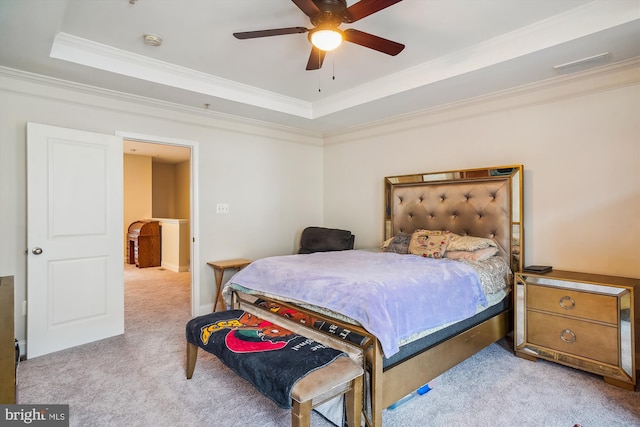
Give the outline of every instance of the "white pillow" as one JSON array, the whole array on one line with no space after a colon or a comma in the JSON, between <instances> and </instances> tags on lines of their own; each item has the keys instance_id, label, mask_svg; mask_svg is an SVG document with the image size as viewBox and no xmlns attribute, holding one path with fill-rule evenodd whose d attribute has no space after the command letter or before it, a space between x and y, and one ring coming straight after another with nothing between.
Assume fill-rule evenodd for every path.
<instances>
[{"instance_id":1,"label":"white pillow","mask_svg":"<svg viewBox=\"0 0 640 427\"><path fill-rule=\"evenodd\" d=\"M495 241L491 239L471 236L460 236L452 233L452 236L447 246L446 251L473 251L489 247L498 247Z\"/></svg>"},{"instance_id":2,"label":"white pillow","mask_svg":"<svg viewBox=\"0 0 640 427\"><path fill-rule=\"evenodd\" d=\"M490 246L490 247L480 249L473 251L451 251L447 250L444 254L444 258L448 258L453 259L460 260L483 261L495 255L498 251L497 247Z\"/></svg>"}]
</instances>

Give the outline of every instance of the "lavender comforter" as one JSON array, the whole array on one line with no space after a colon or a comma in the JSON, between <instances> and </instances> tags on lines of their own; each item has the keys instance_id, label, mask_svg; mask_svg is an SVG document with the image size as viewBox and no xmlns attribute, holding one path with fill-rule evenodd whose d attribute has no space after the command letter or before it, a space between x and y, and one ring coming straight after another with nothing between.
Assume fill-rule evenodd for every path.
<instances>
[{"instance_id":1,"label":"lavender comforter","mask_svg":"<svg viewBox=\"0 0 640 427\"><path fill-rule=\"evenodd\" d=\"M450 260L438 260L416 256L354 250L271 257L257 260L233 276L228 286L239 291L273 296L292 302L305 303L327 308L357 321L380 341L385 356L389 357L398 351L398 342L422 330L465 319L475 314L477 306L487 304L477 273L470 265Z\"/></svg>"}]
</instances>

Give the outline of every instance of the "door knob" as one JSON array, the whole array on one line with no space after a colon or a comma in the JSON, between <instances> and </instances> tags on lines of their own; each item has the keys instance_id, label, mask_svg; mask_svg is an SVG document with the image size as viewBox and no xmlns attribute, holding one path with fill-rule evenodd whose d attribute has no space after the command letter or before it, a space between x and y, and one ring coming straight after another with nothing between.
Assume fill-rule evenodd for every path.
<instances>
[{"instance_id":1,"label":"door knob","mask_svg":"<svg viewBox=\"0 0 640 427\"><path fill-rule=\"evenodd\" d=\"M32 249L32 253L35 255L39 255L42 254L43 250L39 247L37 247Z\"/></svg>"}]
</instances>

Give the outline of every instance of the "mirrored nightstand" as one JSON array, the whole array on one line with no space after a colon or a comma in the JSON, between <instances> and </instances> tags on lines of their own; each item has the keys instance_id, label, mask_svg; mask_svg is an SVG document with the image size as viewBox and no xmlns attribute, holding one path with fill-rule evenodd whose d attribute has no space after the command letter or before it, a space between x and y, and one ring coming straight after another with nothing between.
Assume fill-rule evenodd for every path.
<instances>
[{"instance_id":1,"label":"mirrored nightstand","mask_svg":"<svg viewBox=\"0 0 640 427\"><path fill-rule=\"evenodd\" d=\"M515 287L515 312L514 345L516 355L532 360L545 359L603 376L606 382L631 390L635 389L637 378L639 332L637 328L640 312L640 297L634 292L640 289L640 279L625 278L564 271L553 271L543 274L517 273Z\"/></svg>"}]
</instances>

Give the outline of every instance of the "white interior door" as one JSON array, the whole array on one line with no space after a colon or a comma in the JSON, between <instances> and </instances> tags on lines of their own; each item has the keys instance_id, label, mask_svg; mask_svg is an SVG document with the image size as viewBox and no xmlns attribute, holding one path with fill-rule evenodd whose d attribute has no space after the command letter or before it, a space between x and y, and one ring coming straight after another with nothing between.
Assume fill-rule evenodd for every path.
<instances>
[{"instance_id":1,"label":"white interior door","mask_svg":"<svg viewBox=\"0 0 640 427\"><path fill-rule=\"evenodd\" d=\"M99 134L32 123L27 124L27 239L28 249L27 306L27 356L31 358L52 352L124 333L124 297L123 218L123 162L121 137Z\"/></svg>"}]
</instances>

